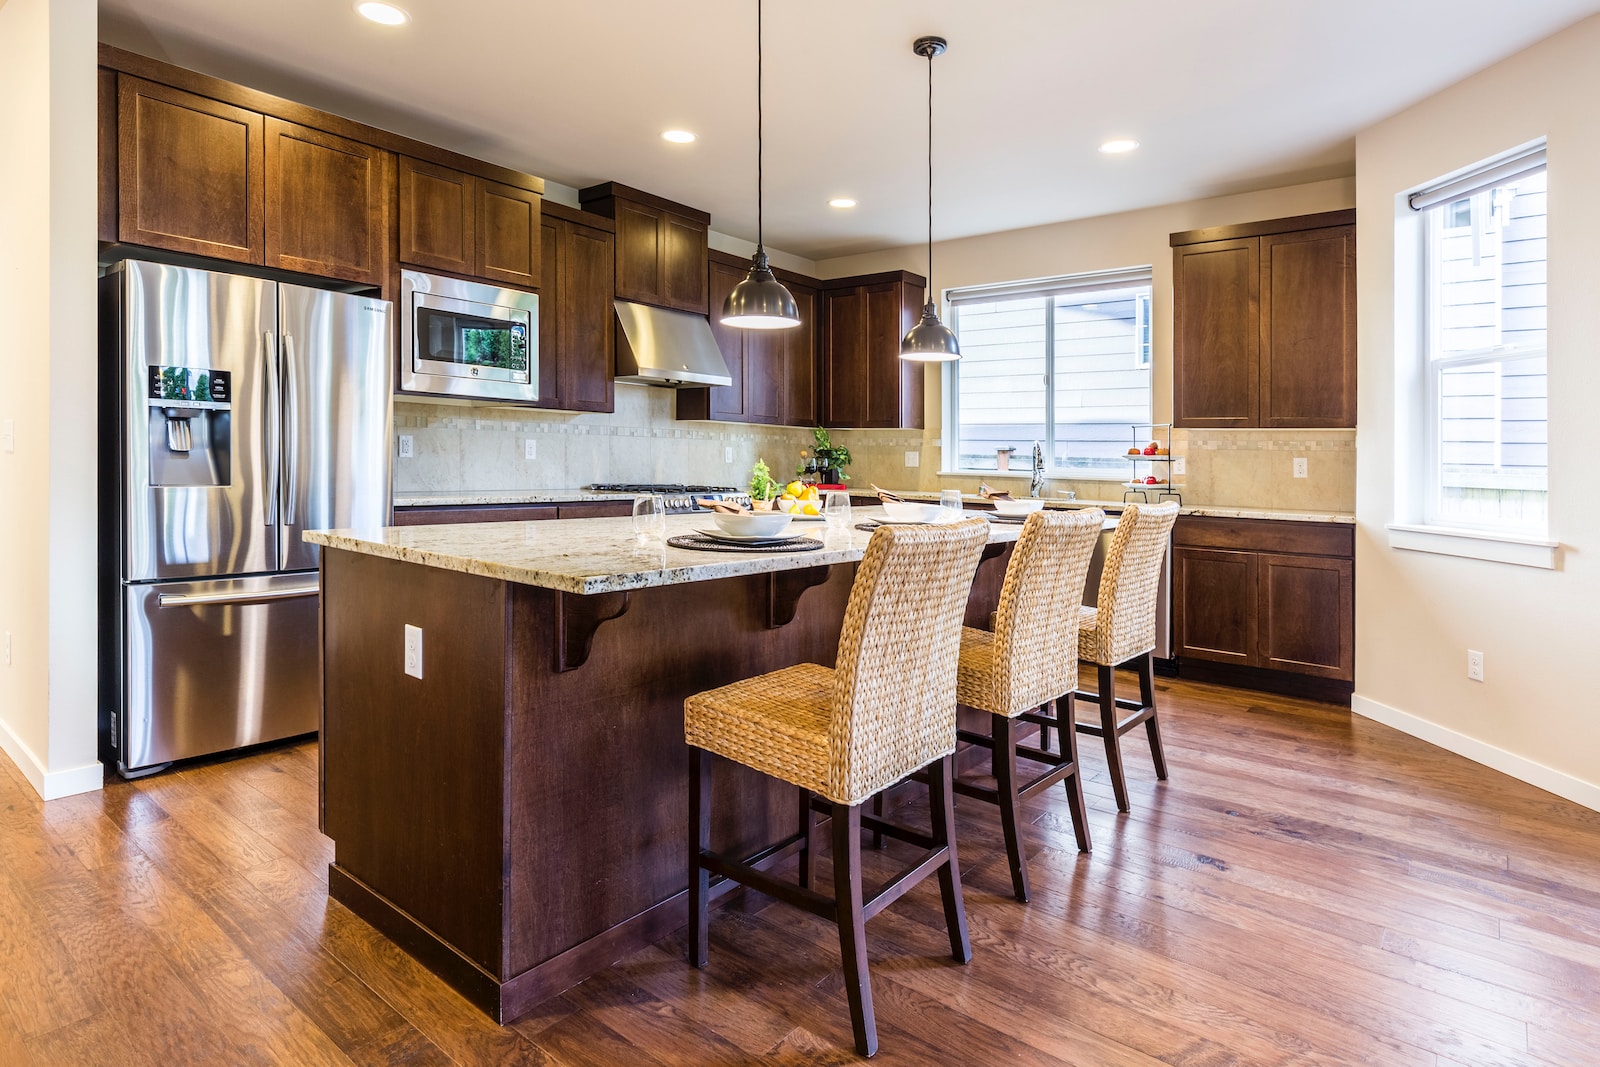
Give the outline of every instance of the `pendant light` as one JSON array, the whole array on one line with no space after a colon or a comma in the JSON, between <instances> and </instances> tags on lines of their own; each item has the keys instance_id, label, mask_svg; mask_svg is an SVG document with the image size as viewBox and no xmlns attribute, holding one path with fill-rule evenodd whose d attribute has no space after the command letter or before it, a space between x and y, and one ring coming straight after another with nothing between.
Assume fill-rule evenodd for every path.
<instances>
[{"instance_id":1,"label":"pendant light","mask_svg":"<svg viewBox=\"0 0 1600 1067\"><path fill-rule=\"evenodd\" d=\"M773 275L763 245L763 159L764 137L762 103L762 80L761 0L757 0L758 75L757 98L758 122L758 241L751 267L746 277L734 287L724 302L720 322L725 325L746 329L780 329L800 326L797 303L791 293Z\"/></svg>"},{"instance_id":2,"label":"pendant light","mask_svg":"<svg viewBox=\"0 0 1600 1067\"><path fill-rule=\"evenodd\" d=\"M933 96L932 59L947 50L948 44L945 38L929 36L917 39L913 45L914 53L928 59L928 265L927 300L920 321L903 337L900 354L902 360L921 362L948 362L960 359L959 345L955 334L940 322L934 297L933 278L933 164L932 147L933 125Z\"/></svg>"}]
</instances>

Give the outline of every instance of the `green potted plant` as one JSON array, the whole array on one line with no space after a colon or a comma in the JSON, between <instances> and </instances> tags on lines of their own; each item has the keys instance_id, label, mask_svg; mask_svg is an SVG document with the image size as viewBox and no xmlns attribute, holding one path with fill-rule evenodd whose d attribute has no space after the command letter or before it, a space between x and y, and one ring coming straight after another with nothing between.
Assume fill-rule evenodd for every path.
<instances>
[{"instance_id":1,"label":"green potted plant","mask_svg":"<svg viewBox=\"0 0 1600 1067\"><path fill-rule=\"evenodd\" d=\"M841 484L850 479L843 469L853 461L848 448L833 444L827 429L819 425L813 431L815 443L813 454L817 461L816 465L817 475L820 481L825 484Z\"/></svg>"},{"instance_id":2,"label":"green potted plant","mask_svg":"<svg viewBox=\"0 0 1600 1067\"><path fill-rule=\"evenodd\" d=\"M758 459L752 469L749 490L754 510L771 510L773 502L780 493L780 486L772 477L771 470L763 459Z\"/></svg>"}]
</instances>

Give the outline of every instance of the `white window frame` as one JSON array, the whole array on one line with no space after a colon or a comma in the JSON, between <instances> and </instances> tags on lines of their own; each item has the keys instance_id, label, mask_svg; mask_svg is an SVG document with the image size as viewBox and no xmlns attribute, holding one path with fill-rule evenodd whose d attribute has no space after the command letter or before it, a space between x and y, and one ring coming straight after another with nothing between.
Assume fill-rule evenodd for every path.
<instances>
[{"instance_id":1,"label":"white window frame","mask_svg":"<svg viewBox=\"0 0 1600 1067\"><path fill-rule=\"evenodd\" d=\"M1407 223L1414 224L1418 267L1415 295L1421 305L1415 357L1418 362L1422 404L1420 413L1401 413L1400 433L1408 432L1403 422L1421 421L1411 428L1421 469L1397 472L1410 484L1409 504L1401 504L1401 520L1387 525L1391 548L1458 556L1549 569L1556 567L1559 542L1547 538L1548 530L1510 523L1466 525L1452 518L1448 526L1439 511L1442 490L1443 376L1449 370L1495 363L1504 364L1548 356L1548 344L1497 344L1435 357L1441 348L1442 289L1436 290L1429 272L1434 240L1447 229L1442 212L1435 218L1426 214L1429 208L1471 197L1473 218L1494 207L1485 200L1493 186L1544 168L1544 144L1541 140L1402 197L1420 215L1401 222L1397 238ZM1500 379L1497 375L1495 457L1500 462ZM1405 283L1397 287L1397 299L1408 299ZM1502 336L1497 323L1496 341Z\"/></svg>"},{"instance_id":2,"label":"white window frame","mask_svg":"<svg viewBox=\"0 0 1600 1067\"><path fill-rule=\"evenodd\" d=\"M960 305L1031 296L1046 299L1044 402L1044 449L1047 478L1093 481L1119 481L1117 477L1095 467L1054 464L1056 435L1054 372L1055 368L1055 296L1083 297L1094 292L1133 288L1141 285L1149 287L1150 295L1136 304L1136 318L1142 308L1144 320L1136 324L1131 366L1150 373L1150 405L1154 404L1153 362L1150 357L1151 323L1154 290L1152 265L947 290L945 296L947 322L958 333ZM988 477L1031 476L1031 457L1024 457L1021 467L1006 471L960 467L960 409L959 360L945 364L942 381L943 413L942 455L949 458L939 474ZM1106 420L1082 425L1131 426L1126 420ZM1148 411L1144 426L1154 417Z\"/></svg>"}]
</instances>

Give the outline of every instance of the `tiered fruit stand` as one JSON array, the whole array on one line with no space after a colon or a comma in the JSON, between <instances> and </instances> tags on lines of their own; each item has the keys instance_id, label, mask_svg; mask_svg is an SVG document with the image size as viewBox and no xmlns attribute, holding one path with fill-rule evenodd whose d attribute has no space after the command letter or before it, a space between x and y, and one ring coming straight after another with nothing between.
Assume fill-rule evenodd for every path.
<instances>
[{"instance_id":1,"label":"tiered fruit stand","mask_svg":"<svg viewBox=\"0 0 1600 1067\"><path fill-rule=\"evenodd\" d=\"M1130 429L1132 444L1125 458L1133 462L1133 479L1125 483L1124 502L1135 498L1138 502L1159 503L1169 499L1182 503L1181 494L1173 485L1171 479L1171 423L1165 424L1131 424ZM1148 436L1140 433L1149 430Z\"/></svg>"}]
</instances>

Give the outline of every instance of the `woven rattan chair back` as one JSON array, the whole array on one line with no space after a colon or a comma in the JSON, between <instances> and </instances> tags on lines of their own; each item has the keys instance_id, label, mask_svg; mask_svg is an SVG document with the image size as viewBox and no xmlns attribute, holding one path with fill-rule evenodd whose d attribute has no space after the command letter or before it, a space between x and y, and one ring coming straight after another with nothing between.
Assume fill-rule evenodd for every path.
<instances>
[{"instance_id":1,"label":"woven rattan chair back","mask_svg":"<svg viewBox=\"0 0 1600 1067\"><path fill-rule=\"evenodd\" d=\"M1081 649L1094 663L1115 666L1152 649L1155 644L1155 614L1161 565L1179 508L1175 501L1157 505L1129 504L1124 508L1104 562L1098 593L1093 649Z\"/></svg>"},{"instance_id":2,"label":"woven rattan chair back","mask_svg":"<svg viewBox=\"0 0 1600 1067\"><path fill-rule=\"evenodd\" d=\"M986 710L1008 714L1034 708L1077 688L1079 611L1093 550L1105 518L1099 508L1080 511L1040 511L1029 516L1012 553L995 615L992 680L994 701Z\"/></svg>"},{"instance_id":3,"label":"woven rattan chair back","mask_svg":"<svg viewBox=\"0 0 1600 1067\"><path fill-rule=\"evenodd\" d=\"M829 784L834 800L856 804L955 749L955 690L961 625L979 558L988 536L988 522L975 518L947 525L907 526L886 525L876 529L858 569L846 611L838 650L829 740Z\"/></svg>"}]
</instances>

